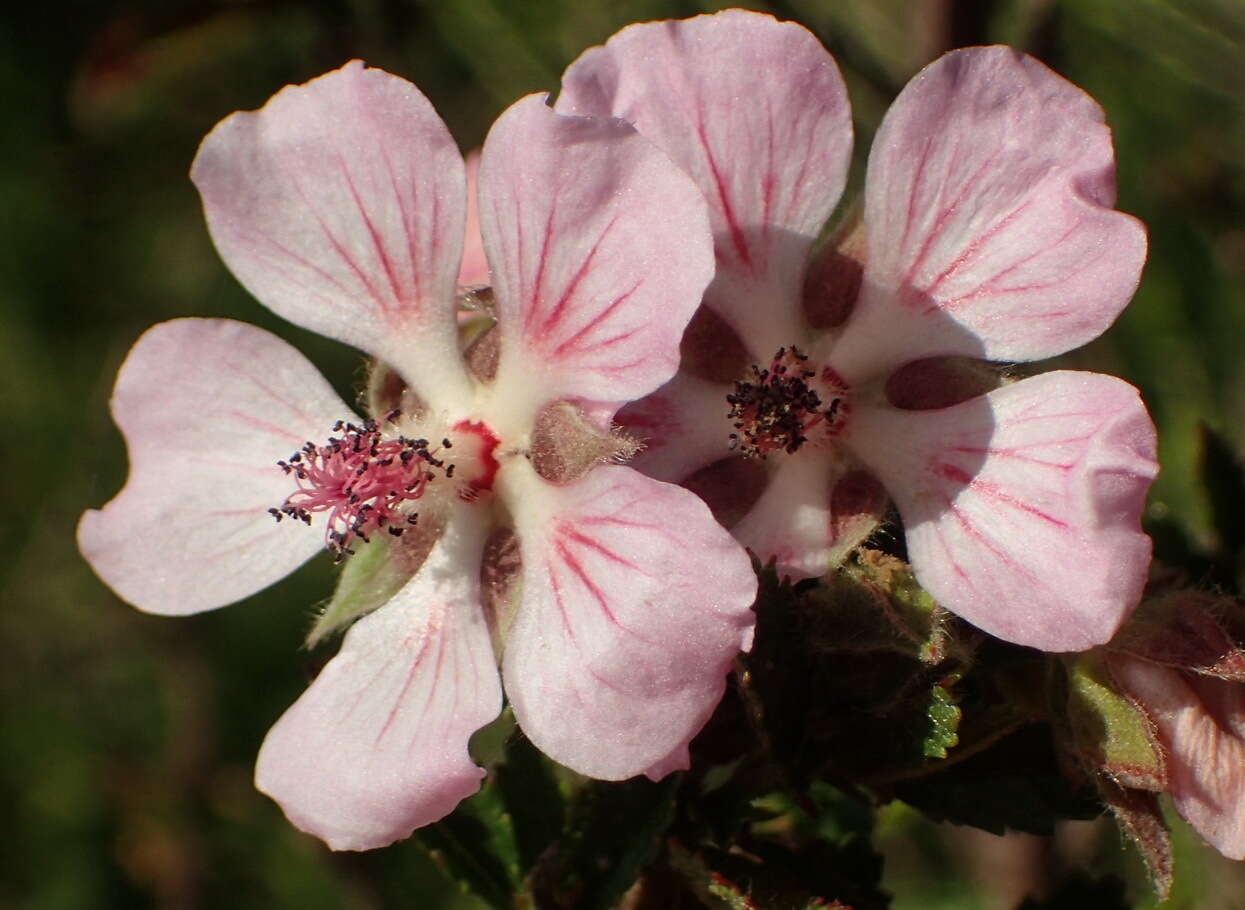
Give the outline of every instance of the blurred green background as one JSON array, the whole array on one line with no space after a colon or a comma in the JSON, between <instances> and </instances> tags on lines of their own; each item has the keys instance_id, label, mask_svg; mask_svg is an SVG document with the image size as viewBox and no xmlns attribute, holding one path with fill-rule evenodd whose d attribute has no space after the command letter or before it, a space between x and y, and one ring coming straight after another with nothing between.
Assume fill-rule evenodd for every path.
<instances>
[{"instance_id":1,"label":"blurred green background","mask_svg":"<svg viewBox=\"0 0 1245 910\"><path fill-rule=\"evenodd\" d=\"M146 617L115 599L76 554L73 529L81 510L109 500L125 480L125 448L106 411L113 376L131 342L152 322L185 315L231 316L273 329L305 351L349 397L360 367L357 353L281 322L248 297L223 268L210 243L187 171L199 139L221 118L356 56L412 80L429 96L465 150L478 146L495 115L522 93L556 90L559 73L579 52L631 21L692 15L722 6L665 0L326 0L303 3L214 0L24 3L0 22L3 164L0 168L0 400L4 421L0 588L0 804L8 822L0 842L0 907L472 907L414 840L366 855L335 855L293 829L251 785L252 760L267 728L304 687L312 657L299 648L310 614L333 583L329 560L321 559L252 602L187 620ZM1245 298L1245 2L1241 0L912 0L792 0L753 6L807 24L836 56L849 86L858 128L856 187L870 137L889 101L916 70L951 46L1005 41L1032 52L1099 99L1116 134L1121 206L1148 223L1152 253L1136 301L1104 339L1064 359L1068 365L1114 371L1141 387L1161 428L1164 471L1153 496L1152 515L1183 547L1214 549L1210 509L1197 478L1200 422L1223 433L1238 453L1245 444ZM974 886L974 862L988 847L891 809L879 830L899 908L996 906L989 877ZM1241 872L1184 835L1173 907L1245 908ZM1111 830L1099 827L1032 850L1137 869Z\"/></svg>"}]
</instances>

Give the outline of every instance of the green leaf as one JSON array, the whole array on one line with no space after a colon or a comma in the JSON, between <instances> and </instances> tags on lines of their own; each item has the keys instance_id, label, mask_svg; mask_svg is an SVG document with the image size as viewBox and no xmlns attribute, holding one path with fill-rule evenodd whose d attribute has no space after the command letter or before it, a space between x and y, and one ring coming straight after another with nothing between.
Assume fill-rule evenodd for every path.
<instances>
[{"instance_id":1,"label":"green leaf","mask_svg":"<svg viewBox=\"0 0 1245 910\"><path fill-rule=\"evenodd\" d=\"M776 791L754 800L755 821L733 842L738 849L732 850L702 842L692 849L683 846L684 841L671 839L666 856L668 863L700 901L714 910L751 910L755 908L800 908L850 906L863 910L888 906L880 885L883 860L872 847L873 808L825 782L814 782L804 796Z\"/></svg>"},{"instance_id":2,"label":"green leaf","mask_svg":"<svg viewBox=\"0 0 1245 910\"><path fill-rule=\"evenodd\" d=\"M922 740L922 755L928 758L945 759L949 749L958 744L958 729L962 714L961 710L951 693L941 685L935 685L932 689L927 714L930 726Z\"/></svg>"},{"instance_id":3,"label":"green leaf","mask_svg":"<svg viewBox=\"0 0 1245 910\"><path fill-rule=\"evenodd\" d=\"M1056 822L1067 819L1087 819L1099 816L1103 808L1092 788L1077 785L1063 774L1053 749L1048 726L1031 723L979 753L926 776L898 782L891 789L894 795L932 818L973 826L999 835L1010 829L1039 834L1051 834Z\"/></svg>"},{"instance_id":4,"label":"green leaf","mask_svg":"<svg viewBox=\"0 0 1245 910\"><path fill-rule=\"evenodd\" d=\"M918 583L909 565L900 560L877 551L865 549L858 552L856 562L844 567L841 577L871 589L882 596L876 603L893 631L904 644L904 650L927 664L937 663L948 656L949 637L947 627L948 615Z\"/></svg>"},{"instance_id":5,"label":"green leaf","mask_svg":"<svg viewBox=\"0 0 1245 910\"><path fill-rule=\"evenodd\" d=\"M570 808L568 824L560 837L543 854L527 880L532 895L539 907L585 910L613 908L643 870L657 855L664 835L674 817L674 799L683 775L675 774L656 784L642 777L619 783L591 781L580 790Z\"/></svg>"},{"instance_id":6,"label":"green leaf","mask_svg":"<svg viewBox=\"0 0 1245 910\"><path fill-rule=\"evenodd\" d=\"M460 805L450 816L417 832L418 838L449 875L457 880L463 888L472 892L494 907L507 908L513 906L514 896L521 880L520 861L513 824L502 800L498 787L490 780L478 794Z\"/></svg>"},{"instance_id":7,"label":"green leaf","mask_svg":"<svg viewBox=\"0 0 1245 910\"><path fill-rule=\"evenodd\" d=\"M565 801L556 781L550 761L517 729L507 740L503 760L496 772L497 785L512 821L521 872L525 875L562 830L566 813Z\"/></svg>"}]
</instances>

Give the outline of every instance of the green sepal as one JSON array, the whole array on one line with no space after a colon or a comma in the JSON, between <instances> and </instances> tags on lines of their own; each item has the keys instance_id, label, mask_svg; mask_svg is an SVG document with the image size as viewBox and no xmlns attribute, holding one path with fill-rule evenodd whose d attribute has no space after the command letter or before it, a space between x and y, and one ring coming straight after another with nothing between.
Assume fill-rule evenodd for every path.
<instances>
[{"instance_id":1,"label":"green sepal","mask_svg":"<svg viewBox=\"0 0 1245 910\"><path fill-rule=\"evenodd\" d=\"M1113 686L1105 655L1099 650L1064 659L1067 675L1066 723L1076 757L1083 763L1125 786L1160 791L1166 788L1167 776L1164 755L1157 743L1151 723L1145 713Z\"/></svg>"},{"instance_id":2,"label":"green sepal","mask_svg":"<svg viewBox=\"0 0 1245 910\"><path fill-rule=\"evenodd\" d=\"M1100 794L1112 812L1121 830L1137 848L1147 868L1156 897L1161 901L1168 899L1173 883L1174 858L1170 832L1160 807L1158 794L1120 786L1100 774L1098 780Z\"/></svg>"},{"instance_id":3,"label":"green sepal","mask_svg":"<svg viewBox=\"0 0 1245 910\"><path fill-rule=\"evenodd\" d=\"M415 573L410 561L400 561L394 558L394 550L400 543L386 534L376 534L369 543L357 545L355 553L344 559L333 596L316 617L306 637L305 645L311 649L331 635L390 600Z\"/></svg>"},{"instance_id":4,"label":"green sepal","mask_svg":"<svg viewBox=\"0 0 1245 910\"><path fill-rule=\"evenodd\" d=\"M1137 609L1105 649L1110 652L1123 652L1149 662L1235 682L1245 682L1245 647L1240 643L1245 636L1245 614L1238 600L1208 591L1181 589L1147 599Z\"/></svg>"}]
</instances>

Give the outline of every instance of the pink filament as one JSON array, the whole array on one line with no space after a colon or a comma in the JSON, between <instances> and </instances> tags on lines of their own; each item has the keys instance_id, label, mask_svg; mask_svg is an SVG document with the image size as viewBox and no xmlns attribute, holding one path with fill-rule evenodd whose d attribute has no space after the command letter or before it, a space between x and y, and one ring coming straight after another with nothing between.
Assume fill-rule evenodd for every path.
<instances>
[{"instance_id":1,"label":"pink filament","mask_svg":"<svg viewBox=\"0 0 1245 910\"><path fill-rule=\"evenodd\" d=\"M277 462L284 472L294 476L298 489L278 508L268 510L279 521L287 515L310 524L312 513L327 512L326 545L338 560L352 552L349 544L357 537L366 543L380 528L397 537L417 521L417 513L406 511L406 503L419 499L434 476L431 469L445 467L428 449L427 439L385 438L376 422L369 420L359 426L339 421L332 430L345 433L340 437L330 437L324 446L308 442L287 461ZM396 411L385 418L391 423L397 416Z\"/></svg>"}]
</instances>

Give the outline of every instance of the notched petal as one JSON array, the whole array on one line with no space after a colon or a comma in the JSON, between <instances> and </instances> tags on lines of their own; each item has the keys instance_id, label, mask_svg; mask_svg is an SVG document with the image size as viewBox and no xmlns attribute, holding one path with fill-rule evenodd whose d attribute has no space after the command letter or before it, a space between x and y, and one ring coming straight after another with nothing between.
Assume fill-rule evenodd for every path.
<instances>
[{"instance_id":1,"label":"notched petal","mask_svg":"<svg viewBox=\"0 0 1245 910\"><path fill-rule=\"evenodd\" d=\"M486 541L481 562L480 575L481 596L486 618L490 628L495 652L500 655L504 650L504 643L513 620L519 597L522 572L522 557L518 539L512 528L502 527L493 531Z\"/></svg>"},{"instance_id":2,"label":"notched petal","mask_svg":"<svg viewBox=\"0 0 1245 910\"><path fill-rule=\"evenodd\" d=\"M767 329L777 321L789 326L797 316L801 279L809 249L845 186L853 135L846 89L833 59L807 28L741 9L684 20L630 25L602 46L586 51L564 74L558 110L621 117L667 153L694 180L709 205L719 274L709 295L715 308L743 337L767 354L792 338L771 338Z\"/></svg>"},{"instance_id":3,"label":"notched petal","mask_svg":"<svg viewBox=\"0 0 1245 910\"><path fill-rule=\"evenodd\" d=\"M1140 531L1140 517L1148 488L1156 473L1154 428L1135 389L1112 377L1086 373L1054 372L1011 384L971 401L939 410L907 411L865 406L856 411L845 442L886 487L902 514L910 555L919 580L944 606L988 632L1006 640L1051 651L1082 650L1106 642L1140 599L1149 563L1150 539Z\"/></svg>"},{"instance_id":4,"label":"notched petal","mask_svg":"<svg viewBox=\"0 0 1245 910\"><path fill-rule=\"evenodd\" d=\"M1037 360L1064 352L1095 338L1115 319L1135 291L1146 254L1145 228L1133 217L1114 210L1114 153L1102 110L1089 96L1033 59L1004 46L950 52L914 77L886 115L870 154L864 213L868 250L861 300L844 333L844 355L856 361L844 375L866 375L901 358L957 354L999 361Z\"/></svg>"},{"instance_id":5,"label":"notched petal","mask_svg":"<svg viewBox=\"0 0 1245 910\"><path fill-rule=\"evenodd\" d=\"M235 113L218 124L201 144L190 173L203 198L205 214L218 251L238 280L266 306L297 324L345 342L396 365L410 381L428 382L425 397L466 394L455 342L454 283L463 245L466 189L463 161L452 138L426 98L410 82L355 61L303 85L286 87L258 111Z\"/></svg>"},{"instance_id":6,"label":"notched petal","mask_svg":"<svg viewBox=\"0 0 1245 910\"><path fill-rule=\"evenodd\" d=\"M357 420L311 363L284 341L258 328L227 320L185 319L155 325L138 340L119 371L111 409L129 449L130 475L123 490L101 510L85 512L78 527L78 547L97 573L121 597L146 612L182 615L219 607L251 595L288 574L323 547L323 530L290 521L277 523L267 510L281 505L295 486L276 464L310 439L318 439L337 419Z\"/></svg>"},{"instance_id":7,"label":"notched petal","mask_svg":"<svg viewBox=\"0 0 1245 910\"><path fill-rule=\"evenodd\" d=\"M599 403L632 400L655 389L676 371L679 339L713 273L712 246L704 203L690 179L624 122L612 119L566 116L552 112L540 96L530 96L512 105L495 123L486 141L480 168L481 227L495 291L501 340L498 386L525 387L537 406L551 399L575 396Z\"/></svg>"}]
</instances>

